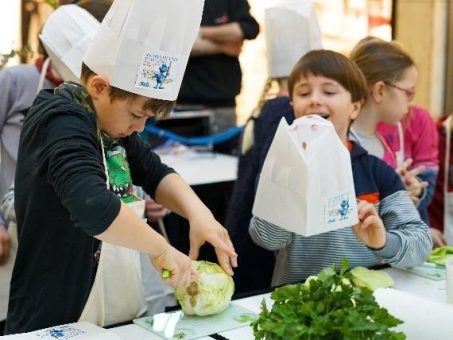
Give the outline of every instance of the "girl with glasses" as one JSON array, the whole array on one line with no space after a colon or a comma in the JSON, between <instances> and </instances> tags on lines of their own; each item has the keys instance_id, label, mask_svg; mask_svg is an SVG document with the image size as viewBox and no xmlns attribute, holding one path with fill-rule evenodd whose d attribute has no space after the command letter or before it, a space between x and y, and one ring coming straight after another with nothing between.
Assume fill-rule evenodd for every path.
<instances>
[{"instance_id":1,"label":"girl with glasses","mask_svg":"<svg viewBox=\"0 0 453 340\"><path fill-rule=\"evenodd\" d=\"M397 170L406 186L412 200L417 207L423 220L429 225L427 207L432 198L438 169L437 152L437 131L430 115L426 110L412 105L415 95L415 88L418 76L418 71L412 58L395 42L387 42L374 37L368 37L360 40L351 53L350 58L357 64L364 74L367 80L369 91L367 100L358 119L352 125L351 136L372 154L380 158ZM435 245L441 245L442 240L432 228L432 233Z\"/></svg>"}]
</instances>

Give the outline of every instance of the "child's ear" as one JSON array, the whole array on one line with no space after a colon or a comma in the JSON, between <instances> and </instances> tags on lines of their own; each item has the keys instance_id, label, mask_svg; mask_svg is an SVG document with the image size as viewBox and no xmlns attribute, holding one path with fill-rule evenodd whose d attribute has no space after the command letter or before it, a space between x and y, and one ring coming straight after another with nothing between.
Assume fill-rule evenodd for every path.
<instances>
[{"instance_id":1,"label":"child's ear","mask_svg":"<svg viewBox=\"0 0 453 340\"><path fill-rule=\"evenodd\" d=\"M352 110L349 117L351 120L355 120L358 116L362 107L363 102L362 101L352 102Z\"/></svg>"},{"instance_id":2,"label":"child's ear","mask_svg":"<svg viewBox=\"0 0 453 340\"><path fill-rule=\"evenodd\" d=\"M370 96L371 97L378 103L379 103L383 100L385 89L385 82L383 81L378 81L372 86Z\"/></svg>"},{"instance_id":3,"label":"child's ear","mask_svg":"<svg viewBox=\"0 0 453 340\"><path fill-rule=\"evenodd\" d=\"M93 99L97 99L102 95L108 94L110 90L110 84L108 80L103 76L99 75L95 75L89 79L87 83L87 89L90 95Z\"/></svg>"}]
</instances>

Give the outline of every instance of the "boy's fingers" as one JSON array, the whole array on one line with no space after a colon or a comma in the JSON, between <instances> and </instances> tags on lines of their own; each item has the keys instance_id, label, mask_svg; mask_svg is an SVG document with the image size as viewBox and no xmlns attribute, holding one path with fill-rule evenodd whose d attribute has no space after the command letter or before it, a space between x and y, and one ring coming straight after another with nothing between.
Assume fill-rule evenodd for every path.
<instances>
[{"instance_id":1,"label":"boy's fingers","mask_svg":"<svg viewBox=\"0 0 453 340\"><path fill-rule=\"evenodd\" d=\"M224 242L226 241L219 240L215 247L224 252L230 257L233 258L237 258L237 254L235 251L233 246L230 241L228 242Z\"/></svg>"},{"instance_id":2,"label":"boy's fingers","mask_svg":"<svg viewBox=\"0 0 453 340\"><path fill-rule=\"evenodd\" d=\"M196 260L198 259L199 253L199 246L194 246L196 245L191 244L189 254L190 259L195 261Z\"/></svg>"},{"instance_id":3,"label":"boy's fingers","mask_svg":"<svg viewBox=\"0 0 453 340\"><path fill-rule=\"evenodd\" d=\"M360 220L364 220L369 214L375 215L375 212L374 205L364 201L362 201L359 205L359 218Z\"/></svg>"},{"instance_id":4,"label":"boy's fingers","mask_svg":"<svg viewBox=\"0 0 453 340\"><path fill-rule=\"evenodd\" d=\"M231 258L225 252L220 249L216 248L216 253L219 263L222 268L227 274L232 275L234 274L233 270L231 266Z\"/></svg>"}]
</instances>

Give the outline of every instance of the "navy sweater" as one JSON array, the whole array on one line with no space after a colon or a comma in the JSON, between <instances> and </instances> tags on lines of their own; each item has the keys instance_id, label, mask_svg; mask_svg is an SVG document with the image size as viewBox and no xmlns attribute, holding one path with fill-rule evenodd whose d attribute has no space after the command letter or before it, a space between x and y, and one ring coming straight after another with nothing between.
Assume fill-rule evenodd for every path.
<instances>
[{"instance_id":1,"label":"navy sweater","mask_svg":"<svg viewBox=\"0 0 453 340\"><path fill-rule=\"evenodd\" d=\"M277 257L272 284L277 285L304 280L310 275L314 275L324 268L334 263L341 269L342 256L348 258L350 267L361 266L369 267L380 264L387 263L398 266L416 266L424 262L430 254L432 247L432 242L428 226L421 220L416 208L410 199L399 177L393 169L380 159L370 155L359 145L352 143L351 158L355 191L358 198L375 204L386 229L387 242L383 249L377 250L372 250L362 243L354 234L351 226L317 235L306 237L293 233L257 217L253 217L250 226L250 233L253 240L259 245L271 251L277 251Z\"/></svg>"}]
</instances>

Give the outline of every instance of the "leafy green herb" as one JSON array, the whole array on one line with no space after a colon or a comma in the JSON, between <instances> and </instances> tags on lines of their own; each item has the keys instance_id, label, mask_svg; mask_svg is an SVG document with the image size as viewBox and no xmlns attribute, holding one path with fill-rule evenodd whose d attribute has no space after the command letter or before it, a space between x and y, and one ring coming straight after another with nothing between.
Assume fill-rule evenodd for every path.
<instances>
[{"instance_id":1,"label":"leafy green herb","mask_svg":"<svg viewBox=\"0 0 453 340\"><path fill-rule=\"evenodd\" d=\"M263 300L261 307L261 312L257 320L251 323L256 339L357 339L405 339L405 335L401 332L391 331L392 328L402 323L402 321L390 315L386 309L379 306L376 302L371 290L364 287L358 287L352 284L352 274L346 271L349 263L344 258L340 272L336 272L334 265L321 271L319 275L308 280L303 284L290 284L277 289L271 294L271 298L275 301L270 311Z\"/></svg>"}]
</instances>

